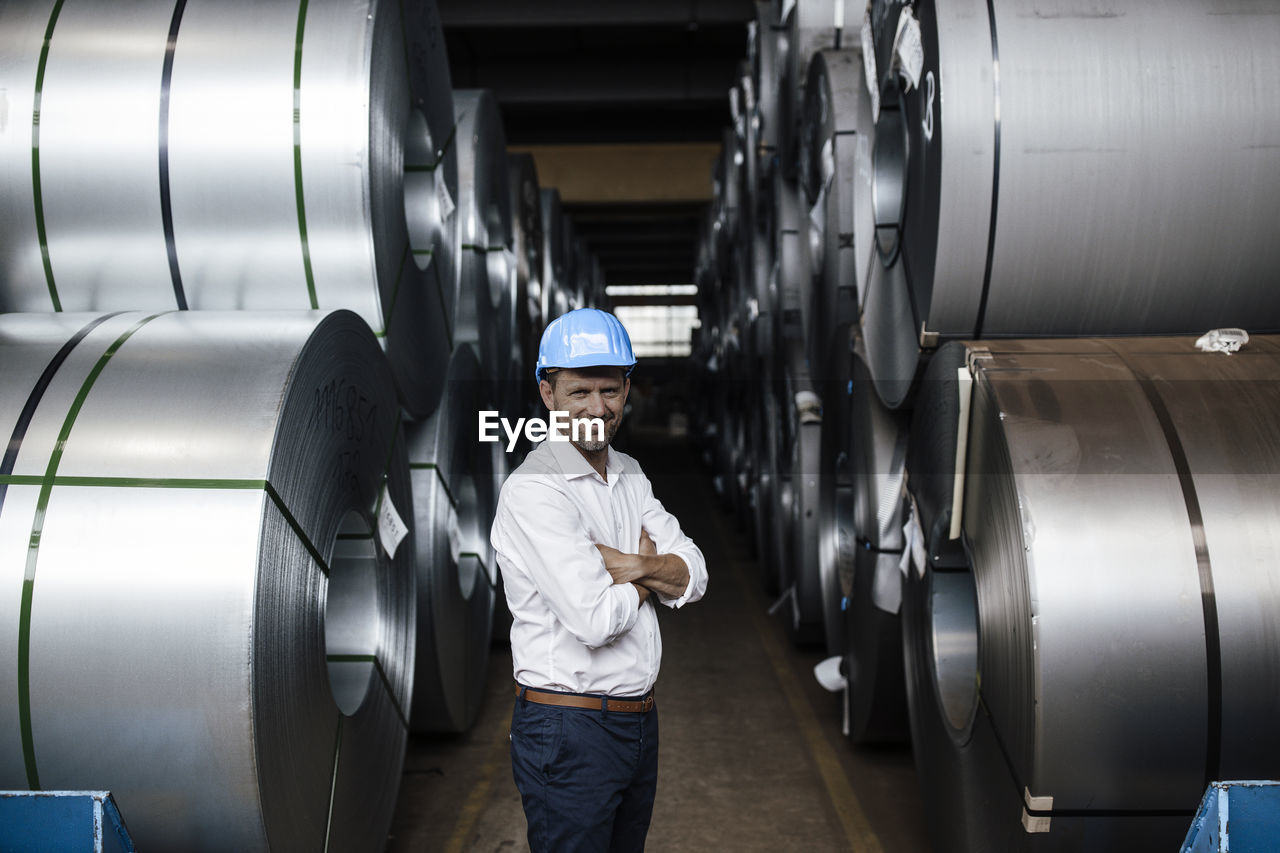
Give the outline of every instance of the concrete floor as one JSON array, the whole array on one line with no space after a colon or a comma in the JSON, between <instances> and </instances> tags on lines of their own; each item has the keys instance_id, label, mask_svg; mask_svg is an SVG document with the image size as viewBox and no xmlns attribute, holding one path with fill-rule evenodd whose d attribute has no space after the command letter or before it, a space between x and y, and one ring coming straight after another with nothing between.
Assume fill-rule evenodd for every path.
<instances>
[{"instance_id":1,"label":"concrete floor","mask_svg":"<svg viewBox=\"0 0 1280 853\"><path fill-rule=\"evenodd\" d=\"M660 607L665 656L657 689L661 726L659 789L647 846L650 851L779 850L922 853L928 849L910 748L853 749L841 735L839 698L819 688L811 672L821 654L792 648L780 618L770 617L746 539L713 497L707 473L681 444L633 444L630 450L648 471L656 493L706 555L711 579L705 600L675 613ZM524 817L509 765L508 731L513 699L510 654L496 648L490 659L489 693L473 731L457 736L415 736L410 741L401 791L387 850L402 851L527 851Z\"/></svg>"}]
</instances>

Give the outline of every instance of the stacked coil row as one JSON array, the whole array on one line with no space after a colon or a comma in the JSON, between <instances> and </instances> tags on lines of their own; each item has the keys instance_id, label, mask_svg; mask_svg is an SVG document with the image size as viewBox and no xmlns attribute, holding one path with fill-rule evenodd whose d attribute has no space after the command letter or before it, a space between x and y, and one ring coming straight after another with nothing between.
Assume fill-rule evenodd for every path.
<instances>
[{"instance_id":1,"label":"stacked coil row","mask_svg":"<svg viewBox=\"0 0 1280 853\"><path fill-rule=\"evenodd\" d=\"M1252 685L1272 682L1280 663L1274 624L1280 466L1267 425L1278 415L1274 332L1280 329L1280 249L1270 236L1280 205L1280 18L1271 0L1245 4L1226 16L1211 2L1106 4L871 0L863 11L829 0L759 3L740 76L730 95L734 126L726 132L697 267L703 328L696 347L705 387L700 434L720 493L744 526L795 638L843 657L848 734L856 743L913 739L936 847L948 850L1125 850L1177 843L1208 780L1280 775L1280 751L1263 719L1275 709ZM1245 328L1255 337L1238 356L1199 352L1188 338L1217 327Z\"/></svg>"},{"instance_id":2,"label":"stacked coil row","mask_svg":"<svg viewBox=\"0 0 1280 853\"><path fill-rule=\"evenodd\" d=\"M488 91L454 91L434 3L141 2L123 8L47 1L7 4L0 12L0 85L8 100L0 131L0 304L0 429L9 439L0 470L0 620L7 626L0 650L0 789L112 789L139 844L160 849L375 849L386 839L409 731L459 731L471 726L480 705L500 588L488 535L500 484L513 463L503 444L479 442L476 412L488 409L513 420L534 412L533 356L541 326L563 311L604 298L599 266L572 233L553 189L540 188L531 157L508 154L498 107Z\"/></svg>"}]
</instances>

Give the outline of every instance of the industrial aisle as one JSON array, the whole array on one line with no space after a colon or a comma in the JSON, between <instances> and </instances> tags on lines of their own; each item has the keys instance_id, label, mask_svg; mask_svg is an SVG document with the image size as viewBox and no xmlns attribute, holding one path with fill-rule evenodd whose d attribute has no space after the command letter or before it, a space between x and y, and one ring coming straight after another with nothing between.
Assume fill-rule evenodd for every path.
<instances>
[{"instance_id":1,"label":"industrial aisle","mask_svg":"<svg viewBox=\"0 0 1280 853\"><path fill-rule=\"evenodd\" d=\"M648 850L848 850L911 853L928 849L909 747L854 751L841 736L838 698L821 690L811 674L820 654L793 649L780 619L769 618L758 580L760 573L734 523L714 498L706 472L681 442L649 440L629 447L650 475L657 495L706 554L711 579L705 600L676 613L661 609L665 657L657 689L661 726L660 782ZM510 772L507 735L513 697L509 654L500 648L491 657L488 695L475 729L459 736L414 736L410 742L400 796L388 846L388 851L527 851L524 818Z\"/></svg>"}]
</instances>

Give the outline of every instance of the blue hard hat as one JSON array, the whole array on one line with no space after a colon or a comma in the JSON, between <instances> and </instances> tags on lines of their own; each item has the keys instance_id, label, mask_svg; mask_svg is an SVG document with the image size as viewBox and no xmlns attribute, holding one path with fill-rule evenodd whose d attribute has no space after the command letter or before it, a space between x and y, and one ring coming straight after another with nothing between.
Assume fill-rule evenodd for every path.
<instances>
[{"instance_id":1,"label":"blue hard hat","mask_svg":"<svg viewBox=\"0 0 1280 853\"><path fill-rule=\"evenodd\" d=\"M599 366L616 366L625 368L625 375L629 376L636 362L629 336L622 324L613 314L592 308L583 308L568 312L549 323L541 337L535 376L538 381L544 378L545 371L550 368L575 368Z\"/></svg>"}]
</instances>

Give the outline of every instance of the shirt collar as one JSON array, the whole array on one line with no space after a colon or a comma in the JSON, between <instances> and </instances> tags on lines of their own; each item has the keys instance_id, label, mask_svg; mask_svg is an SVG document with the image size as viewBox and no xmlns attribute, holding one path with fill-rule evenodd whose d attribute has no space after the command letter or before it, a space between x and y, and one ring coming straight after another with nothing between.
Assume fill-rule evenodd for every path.
<instances>
[{"instance_id":1,"label":"shirt collar","mask_svg":"<svg viewBox=\"0 0 1280 853\"><path fill-rule=\"evenodd\" d=\"M599 476L595 470L583 455L570 441L552 441L548 439L549 448L567 479L574 479L586 476ZM606 458L606 471L609 476L609 483L614 482L615 478L623 472L623 464L619 455L610 448Z\"/></svg>"}]
</instances>

